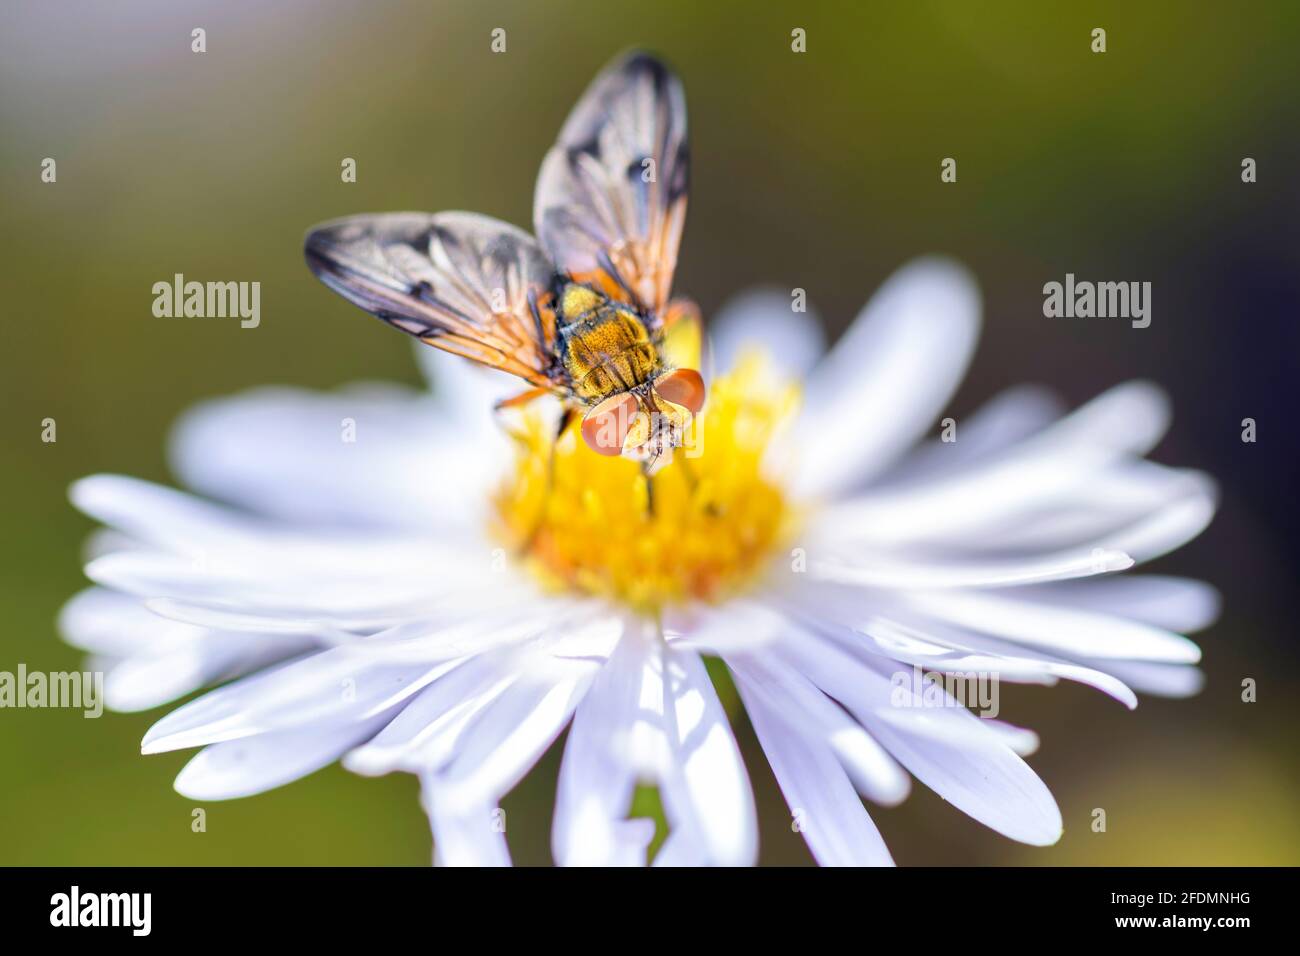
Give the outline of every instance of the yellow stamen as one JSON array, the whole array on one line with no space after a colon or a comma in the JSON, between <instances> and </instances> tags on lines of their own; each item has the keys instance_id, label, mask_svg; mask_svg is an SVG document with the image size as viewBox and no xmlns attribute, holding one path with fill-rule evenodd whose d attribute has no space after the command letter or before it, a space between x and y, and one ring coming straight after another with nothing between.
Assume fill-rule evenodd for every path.
<instances>
[{"instance_id":1,"label":"yellow stamen","mask_svg":"<svg viewBox=\"0 0 1300 956\"><path fill-rule=\"evenodd\" d=\"M779 487L764 473L763 458L773 433L797 406L797 387L774 381L768 364L758 355L749 355L730 373L713 381L701 418L690 427L688 447L675 449L673 462L655 475L653 511L649 510L646 480L638 463L620 458L603 457L590 450L572 427L560 438L555 449L554 486L548 489L551 447L542 415L528 413L514 471L493 495L495 532L511 547L526 547L525 563L546 588L604 596L642 613L655 614L665 607L693 600L716 602L742 591L792 533L795 518Z\"/></svg>"}]
</instances>

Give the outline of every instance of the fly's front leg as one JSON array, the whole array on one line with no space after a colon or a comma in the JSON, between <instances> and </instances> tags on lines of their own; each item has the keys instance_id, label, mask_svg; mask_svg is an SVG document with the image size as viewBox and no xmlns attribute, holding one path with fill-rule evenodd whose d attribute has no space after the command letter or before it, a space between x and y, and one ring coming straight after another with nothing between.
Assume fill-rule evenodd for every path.
<instances>
[{"instance_id":1,"label":"fly's front leg","mask_svg":"<svg viewBox=\"0 0 1300 956\"><path fill-rule=\"evenodd\" d=\"M564 406L548 452L548 463L542 500L535 520L531 528L520 544L517 553L522 557L531 549L544 522L551 494L554 492L558 442L577 415L577 410L568 406Z\"/></svg>"},{"instance_id":2,"label":"fly's front leg","mask_svg":"<svg viewBox=\"0 0 1300 956\"><path fill-rule=\"evenodd\" d=\"M509 423L501 413L521 407L548 394L549 390L538 386L516 395L499 401L494 404L493 410L503 431L513 439L521 444L527 444L527 435Z\"/></svg>"}]
</instances>

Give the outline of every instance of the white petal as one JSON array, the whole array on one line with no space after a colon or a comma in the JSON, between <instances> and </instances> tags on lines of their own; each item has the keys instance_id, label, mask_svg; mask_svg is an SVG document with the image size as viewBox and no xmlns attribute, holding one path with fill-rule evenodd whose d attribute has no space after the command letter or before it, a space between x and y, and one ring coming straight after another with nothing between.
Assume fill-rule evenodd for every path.
<instances>
[{"instance_id":1,"label":"white petal","mask_svg":"<svg viewBox=\"0 0 1300 956\"><path fill-rule=\"evenodd\" d=\"M572 757L566 754L554 841L558 860L590 862L599 857L615 862L641 862L649 835L641 824L622 826L631 796L629 788L637 781L658 785L670 831L654 865L752 865L757 853L757 824L752 795L736 743L700 657L693 651L666 645L653 625L631 621L603 674L600 693L584 711L583 721L569 745L577 748Z\"/></svg>"},{"instance_id":2,"label":"white petal","mask_svg":"<svg viewBox=\"0 0 1300 956\"><path fill-rule=\"evenodd\" d=\"M988 732L988 740L976 748L969 740L954 740L939 732L930 735L921 722L930 720L936 710L917 709L893 724L879 720L870 726L885 745L920 780L945 799L980 822L1014 840L1041 847L1058 842L1063 828L1059 808L1045 784L1004 741L997 731Z\"/></svg>"},{"instance_id":3,"label":"white petal","mask_svg":"<svg viewBox=\"0 0 1300 956\"><path fill-rule=\"evenodd\" d=\"M1161 697L1182 698L1194 696L1202 690L1206 677L1198 668L1186 665L1155 663L1138 661L1096 660L1092 664L1108 671L1139 692Z\"/></svg>"},{"instance_id":4,"label":"white petal","mask_svg":"<svg viewBox=\"0 0 1300 956\"><path fill-rule=\"evenodd\" d=\"M284 617L306 622L330 620L341 628L352 628L357 621L381 621L399 612L410 617L429 607L445 608L473 594L494 590L506 597L518 596L508 575L491 576L489 550L461 552L456 560L432 543L426 552L402 562L404 546L390 541L387 556L380 555L385 542L342 538L321 541L313 559L300 558L300 544L285 546L273 537L263 535L242 543L244 558L237 549L191 557L159 551L120 551L94 559L84 569L88 578L104 586L148 599L169 598L177 602L172 606L206 607L239 615Z\"/></svg>"},{"instance_id":5,"label":"white petal","mask_svg":"<svg viewBox=\"0 0 1300 956\"><path fill-rule=\"evenodd\" d=\"M701 653L720 656L739 651L756 651L778 639L786 624L785 616L759 603L741 597L727 602L724 606L716 608L703 606L686 609L670 609L664 614L665 630L673 647L683 649L689 648Z\"/></svg>"},{"instance_id":6,"label":"white petal","mask_svg":"<svg viewBox=\"0 0 1300 956\"><path fill-rule=\"evenodd\" d=\"M801 734L745 677L739 677L737 685L756 733L801 833L818 863L824 866L893 866L892 857L835 755L824 741Z\"/></svg>"},{"instance_id":7,"label":"white petal","mask_svg":"<svg viewBox=\"0 0 1300 956\"><path fill-rule=\"evenodd\" d=\"M667 670L664 717L673 756L662 791L669 824L689 832L692 843L703 848L710 865L749 866L757 859L757 822L752 793L740 754L725 715L700 657L691 651L674 651L664 646L661 662ZM668 865L670 857L656 861L656 865Z\"/></svg>"},{"instance_id":8,"label":"white petal","mask_svg":"<svg viewBox=\"0 0 1300 956\"><path fill-rule=\"evenodd\" d=\"M436 770L444 766L454 753L454 745L472 717L502 694L519 675L512 666L515 657L503 651L481 654L457 664L413 697L393 720L365 744L350 752L344 759L345 768L362 775L382 775L400 769L418 773Z\"/></svg>"},{"instance_id":9,"label":"white petal","mask_svg":"<svg viewBox=\"0 0 1300 956\"><path fill-rule=\"evenodd\" d=\"M1221 601L1218 591L1202 581L1168 576L1127 574L1108 578L1033 586L1016 594L1025 599L1127 617L1158 627L1184 634L1197 632L1212 624L1218 617Z\"/></svg>"},{"instance_id":10,"label":"white petal","mask_svg":"<svg viewBox=\"0 0 1300 956\"><path fill-rule=\"evenodd\" d=\"M656 860L659 865L707 865L710 857L688 792L674 801L667 792L684 793L665 715L665 694L660 671L660 655L665 652L654 635L639 623L631 622L574 721L562 766L553 842L557 861L564 865L644 865L653 830L645 820L627 820L637 782L661 786L672 829Z\"/></svg>"},{"instance_id":11,"label":"white petal","mask_svg":"<svg viewBox=\"0 0 1300 956\"><path fill-rule=\"evenodd\" d=\"M1040 386L1021 385L1006 389L983 405L969 417L961 420L956 433L959 441L945 441L935 438L918 447L887 473L875 487L883 490L924 481L929 482L986 462L1005 450L1010 449L1042 430L1060 417L1064 410L1062 403L1051 391Z\"/></svg>"},{"instance_id":12,"label":"white petal","mask_svg":"<svg viewBox=\"0 0 1300 956\"><path fill-rule=\"evenodd\" d=\"M81 591L66 603L60 612L58 626L66 642L81 649L116 657L122 657L158 649L176 648L200 640L205 633L204 629L171 621L152 613L136 598L100 587L93 587Z\"/></svg>"},{"instance_id":13,"label":"white petal","mask_svg":"<svg viewBox=\"0 0 1300 956\"><path fill-rule=\"evenodd\" d=\"M1032 755L1039 749L1040 743L1039 735L1031 729L1019 727L997 719L986 719L985 724L989 729L995 731L1001 738L1014 752L1023 757Z\"/></svg>"},{"instance_id":14,"label":"white petal","mask_svg":"<svg viewBox=\"0 0 1300 956\"><path fill-rule=\"evenodd\" d=\"M1046 786L1004 741L1002 734L985 726L985 722L963 707L930 705L854 659L851 655L805 633L795 631L782 644L783 656L822 690L842 703L905 768L959 809L1010 838L1034 845L1048 845L1059 839L1062 827L1059 810ZM902 693L908 706L896 706L895 694Z\"/></svg>"},{"instance_id":15,"label":"white petal","mask_svg":"<svg viewBox=\"0 0 1300 956\"><path fill-rule=\"evenodd\" d=\"M463 733L452 761L438 775L443 784L440 799L455 813L460 807L493 803L514 787L564 729L603 662L584 658L537 658L521 668L522 676L472 718ZM604 621L594 627L607 627Z\"/></svg>"},{"instance_id":16,"label":"white petal","mask_svg":"<svg viewBox=\"0 0 1300 956\"><path fill-rule=\"evenodd\" d=\"M729 372L748 349L758 349L775 364L776 370L786 378L799 382L825 351L825 337L821 322L815 311L796 312L792 307L792 298L788 291L764 288L749 291L728 300L711 320L708 329L709 352L705 362L713 374Z\"/></svg>"},{"instance_id":17,"label":"white petal","mask_svg":"<svg viewBox=\"0 0 1300 956\"><path fill-rule=\"evenodd\" d=\"M346 643L357 639L357 633L343 630L328 620L316 619L308 620L278 615L264 615L244 613L227 608L199 605L167 598L156 598L144 602L144 606L156 616L169 620L205 628L235 631L252 631L272 635L296 635L314 638L323 644ZM365 622L369 629L379 629L394 622L389 619L375 618Z\"/></svg>"},{"instance_id":18,"label":"white petal","mask_svg":"<svg viewBox=\"0 0 1300 956\"><path fill-rule=\"evenodd\" d=\"M1035 507L1087 483L1092 477L1123 456L1146 452L1163 433L1168 424L1168 402L1162 392L1144 382L1115 387L1042 432L971 467L942 472L940 479L867 494L859 499L834 506L823 516L826 524L838 537L862 535L879 544L928 538L953 540L983 529L986 536L1013 515L1031 513Z\"/></svg>"},{"instance_id":19,"label":"white petal","mask_svg":"<svg viewBox=\"0 0 1300 956\"><path fill-rule=\"evenodd\" d=\"M1087 474L1087 480L1045 497L1027 493L1020 507L980 524L965 523L942 538L952 545L978 548L992 546L1004 551L1019 553L1093 546L1149 525L1162 513L1175 511L1189 501L1200 498L1213 502L1213 489L1198 472L1168 468L1144 461L1124 461L1103 471Z\"/></svg>"},{"instance_id":20,"label":"white petal","mask_svg":"<svg viewBox=\"0 0 1300 956\"><path fill-rule=\"evenodd\" d=\"M70 599L60 614L60 628L67 642L100 655L105 675L105 702L110 709L131 712L150 709L183 696L205 685L269 665L309 649L313 642L300 636L259 633L229 633L177 623L150 612L136 598L99 588L91 588Z\"/></svg>"},{"instance_id":21,"label":"white petal","mask_svg":"<svg viewBox=\"0 0 1300 956\"><path fill-rule=\"evenodd\" d=\"M880 804L890 806L901 803L910 792L910 778L877 742L838 705L828 698L800 673L768 660L764 654L728 654L726 661L738 679L743 679L748 692L745 699L760 694L769 709L781 715L781 722L787 729L813 743L819 742L829 747L843 766L859 792Z\"/></svg>"},{"instance_id":22,"label":"white petal","mask_svg":"<svg viewBox=\"0 0 1300 956\"><path fill-rule=\"evenodd\" d=\"M413 695L447 669L450 665L376 665L347 646L332 648L225 686L185 705L158 721L147 733L142 743L143 753L155 753L231 740L256 734L313 725L357 723L385 711Z\"/></svg>"},{"instance_id":23,"label":"white petal","mask_svg":"<svg viewBox=\"0 0 1300 956\"><path fill-rule=\"evenodd\" d=\"M644 865L652 832L628 819L636 784L641 780L653 782L657 772L655 747L662 744L662 700L643 701L646 663L643 642L633 639L620 642L576 711L565 747L560 773L552 838L555 861L562 866L611 866Z\"/></svg>"},{"instance_id":24,"label":"white petal","mask_svg":"<svg viewBox=\"0 0 1300 956\"><path fill-rule=\"evenodd\" d=\"M506 867L511 863L505 836L504 816L499 808L489 804L448 806L441 798L443 786L437 774L429 773L421 776L421 800L429 817L434 839L435 863L441 866L471 867Z\"/></svg>"},{"instance_id":25,"label":"white petal","mask_svg":"<svg viewBox=\"0 0 1300 956\"><path fill-rule=\"evenodd\" d=\"M448 805L454 809L500 799L526 774L564 728L587 686L584 680L569 680L554 684L528 682L512 686L475 717L471 725L463 735L460 748L441 776L449 788Z\"/></svg>"},{"instance_id":26,"label":"white petal","mask_svg":"<svg viewBox=\"0 0 1300 956\"><path fill-rule=\"evenodd\" d=\"M796 589L780 600L791 616L812 630L833 639L881 672L893 673L893 661L946 674L986 674L1008 682L1053 684L1060 678L1077 681L1101 690L1132 709L1138 704L1134 692L1103 667L1082 666L1069 658L950 624L916 613L907 594L892 595L866 594L850 587L818 585Z\"/></svg>"},{"instance_id":27,"label":"white petal","mask_svg":"<svg viewBox=\"0 0 1300 956\"><path fill-rule=\"evenodd\" d=\"M366 522L390 526L429 525L480 510L482 501L470 479L487 480L503 460L487 442L472 455L465 454L466 442L441 419L440 410L429 398L400 388L369 386L322 394L287 388L265 388L201 404L186 412L174 430L171 451L172 466L183 482L198 491L266 515L297 521L335 525Z\"/></svg>"},{"instance_id":28,"label":"white petal","mask_svg":"<svg viewBox=\"0 0 1300 956\"><path fill-rule=\"evenodd\" d=\"M224 668L218 668L198 647L183 647L169 653L128 658L105 663L105 704L111 710L127 713L149 710L178 699L220 678Z\"/></svg>"},{"instance_id":29,"label":"white petal","mask_svg":"<svg viewBox=\"0 0 1300 956\"><path fill-rule=\"evenodd\" d=\"M981 639L982 635L936 627L922 621L909 626L878 616L867 621L853 634L875 644L886 657L943 674L966 675L987 675L988 679L1011 682L1052 684L1062 678L1082 683L1100 690L1132 709L1138 705L1136 695L1124 683L1105 671L1074 664L1044 655L1016 653L1015 646ZM916 641L916 636L941 643L919 651L908 649L907 645Z\"/></svg>"},{"instance_id":30,"label":"white petal","mask_svg":"<svg viewBox=\"0 0 1300 956\"><path fill-rule=\"evenodd\" d=\"M1099 548L1088 551L1075 550L1020 558L994 558L959 561L946 560L926 562L877 558L873 560L813 560L808 563L808 575L811 580L855 584L884 589L960 588L981 587L997 588L1064 580L1125 570L1133 565L1133 559L1121 551Z\"/></svg>"},{"instance_id":31,"label":"white petal","mask_svg":"<svg viewBox=\"0 0 1300 956\"><path fill-rule=\"evenodd\" d=\"M907 599L912 606L930 616L979 631L1004 637L1022 644L1058 651L1072 657L1135 659L1171 663L1194 663L1200 659L1199 647L1185 637L1152 626L1110 615L1021 601L1009 595L951 591L913 594Z\"/></svg>"},{"instance_id":32,"label":"white petal","mask_svg":"<svg viewBox=\"0 0 1300 956\"><path fill-rule=\"evenodd\" d=\"M100 527L93 530L87 537L82 550L82 558L84 562L88 562L100 556L119 551L139 550L146 545L130 535L111 528Z\"/></svg>"},{"instance_id":33,"label":"white petal","mask_svg":"<svg viewBox=\"0 0 1300 956\"><path fill-rule=\"evenodd\" d=\"M883 472L932 424L949 399L965 371L978 334L980 309L979 294L971 276L957 264L941 259L921 259L904 266L886 282L810 377L799 431L808 437L796 490L815 497L851 487Z\"/></svg>"},{"instance_id":34,"label":"white petal","mask_svg":"<svg viewBox=\"0 0 1300 956\"><path fill-rule=\"evenodd\" d=\"M375 663L418 664L457 660L506 648L521 647L553 633L554 629L567 625L573 626L573 617L564 603L559 601L558 606L528 605L513 607L508 604L490 612L485 608L475 616L430 621L414 620L397 626L367 641L366 656Z\"/></svg>"},{"instance_id":35,"label":"white petal","mask_svg":"<svg viewBox=\"0 0 1300 956\"><path fill-rule=\"evenodd\" d=\"M707 848L696 833L692 832L683 826L669 832L655 857L653 865L657 868L699 868L711 866ZM643 821L632 821L637 824Z\"/></svg>"},{"instance_id":36,"label":"white petal","mask_svg":"<svg viewBox=\"0 0 1300 956\"><path fill-rule=\"evenodd\" d=\"M311 648L309 643L273 638L255 642L237 640L243 635L210 634L197 644L181 646L169 651L161 650L116 661L105 676L105 701L110 709L122 712L135 712L151 709L173 701L205 686L245 674L289 658Z\"/></svg>"},{"instance_id":37,"label":"white petal","mask_svg":"<svg viewBox=\"0 0 1300 956\"><path fill-rule=\"evenodd\" d=\"M334 762L343 752L374 733L388 718L384 715L353 725L317 727L272 733L207 746L188 762L176 779L174 787L181 795L193 800L223 800L254 795L292 782Z\"/></svg>"},{"instance_id":38,"label":"white petal","mask_svg":"<svg viewBox=\"0 0 1300 956\"><path fill-rule=\"evenodd\" d=\"M1197 473L1187 473L1194 479L1184 496L1171 502L1144 521L1140 521L1104 538L1096 543L1097 547L1121 550L1131 555L1138 562L1148 561L1176 549L1200 534L1213 518L1217 504L1217 487L1209 476Z\"/></svg>"},{"instance_id":39,"label":"white petal","mask_svg":"<svg viewBox=\"0 0 1300 956\"><path fill-rule=\"evenodd\" d=\"M481 537L467 548L464 538L341 530L304 532L254 519L163 486L118 476L100 475L80 480L70 489L73 502L89 515L125 531L143 544L99 556L87 564L87 574L111 587L150 597L206 597L231 601L237 589L264 606L372 607L378 603L391 604L486 578L493 565L493 545Z\"/></svg>"},{"instance_id":40,"label":"white petal","mask_svg":"<svg viewBox=\"0 0 1300 956\"><path fill-rule=\"evenodd\" d=\"M133 478L101 473L78 480L68 490L73 505L91 517L127 533L135 538L170 548L178 553L197 555L212 547L242 542L255 530L245 517L170 488Z\"/></svg>"}]
</instances>

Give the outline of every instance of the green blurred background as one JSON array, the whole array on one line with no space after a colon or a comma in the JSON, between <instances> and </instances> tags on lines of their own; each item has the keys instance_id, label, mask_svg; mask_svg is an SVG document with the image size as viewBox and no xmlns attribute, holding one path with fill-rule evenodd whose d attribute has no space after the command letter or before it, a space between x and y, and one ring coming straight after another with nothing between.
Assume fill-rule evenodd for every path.
<instances>
[{"instance_id":1,"label":"green blurred background","mask_svg":"<svg viewBox=\"0 0 1300 956\"><path fill-rule=\"evenodd\" d=\"M346 212L470 208L528 226L535 169L570 105L600 65L631 44L662 52L683 75L692 117L693 193L677 287L713 312L728 295L758 282L805 288L835 333L893 268L921 252L951 252L974 269L985 291L986 334L952 410L959 417L1003 387L1026 380L1050 383L1074 404L1135 375L1157 380L1175 397L1175 427L1154 457L1211 471L1223 481L1223 510L1208 533L1153 569L1207 578L1225 593L1223 620L1201 636L1208 682L1192 701L1145 700L1134 713L1083 687L1007 688L1002 715L1040 731L1044 746L1031 761L1060 799L1067 830L1055 848L1022 848L973 823L922 788L900 808L872 812L901 864L1278 864L1300 859L1294 638L1297 516L1294 428L1300 202L1300 16L1295 5L919 3L551 2L8 3L0 14L0 274L4 548L0 552L0 669L74 670L82 658L55 636L55 612L82 584L78 551L92 524L67 506L66 486L81 474L116 470L168 482L163 440L174 417L194 401L273 381L323 389L363 377L418 381L407 343L322 289L303 267L299 247L306 226ZM335 767L268 795L208 806L207 833L190 832L190 805L170 788L188 753L141 758L137 742L159 712L85 720L76 711L0 710L0 862L12 864L425 864L431 846L413 778L358 779ZM1119 322L1044 319L1041 286L1071 271L1082 278L1151 280L1155 318L1142 332ZM261 281L262 324L153 318L151 285L178 271L190 278ZM546 863L556 752L505 803L516 861ZM760 801L765 863L809 862L743 718L738 730ZM1258 419L1259 443L1241 444L1239 421ZM939 161L958 159L958 183L940 184ZM1239 701L1241 678L1258 680L1259 702ZM1090 832L1091 808L1107 808L1108 833ZM1108 53L1090 53L1090 30L1108 30ZM1244 156L1258 160L1259 183L1239 181ZM58 184L40 182L40 161L57 158ZM792 28L807 29L808 53L790 52ZM39 441L43 418L58 420L57 444ZM206 28L208 52L190 53L192 28ZM358 182L340 182L342 158L358 160ZM507 53L489 52L493 28L507 29Z\"/></svg>"}]
</instances>

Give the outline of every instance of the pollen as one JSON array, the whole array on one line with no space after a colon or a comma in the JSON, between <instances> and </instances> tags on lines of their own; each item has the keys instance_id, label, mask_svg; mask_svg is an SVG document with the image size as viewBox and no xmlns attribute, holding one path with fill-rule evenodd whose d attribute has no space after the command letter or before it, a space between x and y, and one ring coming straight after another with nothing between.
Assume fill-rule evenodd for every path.
<instances>
[{"instance_id":1,"label":"pollen","mask_svg":"<svg viewBox=\"0 0 1300 956\"><path fill-rule=\"evenodd\" d=\"M674 450L672 461L648 480L637 462L601 456L588 448L571 426L553 445L544 414L527 412L515 434L519 444L514 469L493 495L494 535L521 558L546 590L600 596L647 615L691 601L720 602L751 586L780 547L791 538L797 518L771 473L768 451L775 435L798 405L798 388L775 380L769 364L760 354L744 357L732 372L712 381L705 407L689 429L685 446Z\"/></svg>"}]
</instances>

